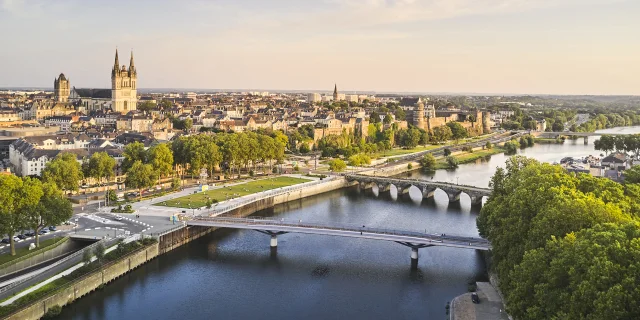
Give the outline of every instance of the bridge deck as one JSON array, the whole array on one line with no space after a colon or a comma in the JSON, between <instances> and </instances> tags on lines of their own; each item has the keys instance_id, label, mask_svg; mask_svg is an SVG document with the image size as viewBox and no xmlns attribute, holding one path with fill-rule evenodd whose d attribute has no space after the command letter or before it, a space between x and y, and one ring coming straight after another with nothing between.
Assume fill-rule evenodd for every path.
<instances>
[{"instance_id":1,"label":"bridge deck","mask_svg":"<svg viewBox=\"0 0 640 320\"><path fill-rule=\"evenodd\" d=\"M480 194L489 196L493 189L460 184L451 183L438 181L434 181L415 179L396 178L392 177L376 176L363 175L345 174L346 178L350 180L384 183L390 183L395 185L402 184L410 184L418 186L423 185L443 189L453 189L461 191L474 192Z\"/></svg>"},{"instance_id":2,"label":"bridge deck","mask_svg":"<svg viewBox=\"0 0 640 320\"><path fill-rule=\"evenodd\" d=\"M187 222L188 225L258 230L277 232L315 234L381 240L409 243L413 245L438 246L452 247L483 250L490 250L491 246L488 240L480 238L436 234L417 231L388 229L341 225L331 225L311 222L278 220L255 218L239 218L217 217L213 218L205 217L201 217Z\"/></svg>"}]
</instances>

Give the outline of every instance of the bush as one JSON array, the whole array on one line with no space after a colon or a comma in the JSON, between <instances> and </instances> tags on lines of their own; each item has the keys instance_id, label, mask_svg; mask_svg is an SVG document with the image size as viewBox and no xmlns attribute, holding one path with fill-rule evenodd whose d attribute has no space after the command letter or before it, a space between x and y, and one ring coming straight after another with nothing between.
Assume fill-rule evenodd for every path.
<instances>
[{"instance_id":1,"label":"bush","mask_svg":"<svg viewBox=\"0 0 640 320\"><path fill-rule=\"evenodd\" d=\"M486 145L485 143L485 148L487 149L491 149L493 148L493 144L489 141L487 141Z\"/></svg>"},{"instance_id":2,"label":"bush","mask_svg":"<svg viewBox=\"0 0 640 320\"><path fill-rule=\"evenodd\" d=\"M293 168L294 171L297 172L300 170L298 165L295 165Z\"/></svg>"},{"instance_id":3,"label":"bush","mask_svg":"<svg viewBox=\"0 0 640 320\"><path fill-rule=\"evenodd\" d=\"M176 177L175 176L172 180L171 184L171 188L174 190L176 190L180 188L180 179Z\"/></svg>"},{"instance_id":4,"label":"bush","mask_svg":"<svg viewBox=\"0 0 640 320\"><path fill-rule=\"evenodd\" d=\"M335 172L339 172L344 171L345 168L346 170L346 164L343 160L339 159L335 159L328 162L330 170Z\"/></svg>"},{"instance_id":5,"label":"bush","mask_svg":"<svg viewBox=\"0 0 640 320\"><path fill-rule=\"evenodd\" d=\"M462 149L462 151L466 152L473 153L473 148L470 146L464 146Z\"/></svg>"},{"instance_id":6,"label":"bush","mask_svg":"<svg viewBox=\"0 0 640 320\"><path fill-rule=\"evenodd\" d=\"M54 305L54 306L49 307L47 311L44 315L43 318L46 319L52 319L56 317L61 314L62 308L62 307L58 305Z\"/></svg>"},{"instance_id":7,"label":"bush","mask_svg":"<svg viewBox=\"0 0 640 320\"><path fill-rule=\"evenodd\" d=\"M433 155L429 153L430 154L425 154L421 160L420 158L420 163L424 171L433 171L436 169L436 165L437 161Z\"/></svg>"},{"instance_id":8,"label":"bush","mask_svg":"<svg viewBox=\"0 0 640 320\"><path fill-rule=\"evenodd\" d=\"M408 170L412 170L413 168L413 167L412 163L408 163L407 168Z\"/></svg>"},{"instance_id":9,"label":"bush","mask_svg":"<svg viewBox=\"0 0 640 320\"><path fill-rule=\"evenodd\" d=\"M446 159L447 164L450 169L454 169L458 168L459 164L459 163L458 159L454 156L447 156Z\"/></svg>"},{"instance_id":10,"label":"bush","mask_svg":"<svg viewBox=\"0 0 640 320\"><path fill-rule=\"evenodd\" d=\"M508 154L513 154L517 153L517 150L520 146L521 145L517 142L513 140L509 141L504 144L505 153Z\"/></svg>"},{"instance_id":11,"label":"bush","mask_svg":"<svg viewBox=\"0 0 640 320\"><path fill-rule=\"evenodd\" d=\"M83 257L82 261L86 264L85 265L90 263L91 262L92 254L90 249L85 249L83 253Z\"/></svg>"},{"instance_id":12,"label":"bush","mask_svg":"<svg viewBox=\"0 0 640 320\"><path fill-rule=\"evenodd\" d=\"M444 156L448 156L451 155L451 150L449 148L445 148L443 151L444 152Z\"/></svg>"},{"instance_id":13,"label":"bush","mask_svg":"<svg viewBox=\"0 0 640 320\"><path fill-rule=\"evenodd\" d=\"M249 176L252 177L255 175L254 171L252 170L249 171Z\"/></svg>"}]
</instances>

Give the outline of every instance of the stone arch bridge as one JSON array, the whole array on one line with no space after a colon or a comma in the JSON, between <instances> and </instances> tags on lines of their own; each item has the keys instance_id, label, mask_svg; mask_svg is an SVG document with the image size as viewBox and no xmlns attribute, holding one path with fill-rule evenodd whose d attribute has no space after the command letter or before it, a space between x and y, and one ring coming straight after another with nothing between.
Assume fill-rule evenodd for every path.
<instances>
[{"instance_id":1,"label":"stone arch bridge","mask_svg":"<svg viewBox=\"0 0 640 320\"><path fill-rule=\"evenodd\" d=\"M424 198L432 198L436 190L439 189L447 193L450 202L459 202L461 193L465 193L470 197L472 205L477 206L481 206L483 197L491 195L491 189L450 183L421 180L404 179L387 177L381 177L362 175L346 175L345 178L351 182L357 182L362 190L371 188L375 185L377 185L379 192L385 192L390 190L392 184L398 189L398 195L408 194L410 188L414 186L420 190Z\"/></svg>"}]
</instances>

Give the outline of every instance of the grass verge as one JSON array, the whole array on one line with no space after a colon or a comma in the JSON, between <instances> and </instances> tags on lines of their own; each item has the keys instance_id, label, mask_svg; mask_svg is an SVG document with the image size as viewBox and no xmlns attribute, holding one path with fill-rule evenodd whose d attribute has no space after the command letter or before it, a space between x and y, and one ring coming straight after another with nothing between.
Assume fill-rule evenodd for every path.
<instances>
[{"instance_id":1,"label":"grass verge","mask_svg":"<svg viewBox=\"0 0 640 320\"><path fill-rule=\"evenodd\" d=\"M28 246L21 247L16 249L16 255L12 257L10 253L0 255L0 269L4 268L8 266L29 258L43 252L54 248L68 240L68 237L55 237L40 242L40 247L35 250L29 251Z\"/></svg>"},{"instance_id":2,"label":"grass verge","mask_svg":"<svg viewBox=\"0 0 640 320\"><path fill-rule=\"evenodd\" d=\"M268 190L294 185L310 181L311 180L292 177L283 177L279 177L257 180L245 183L219 188L182 197L166 201L159 202L153 205L183 208L198 208L206 206L208 200L216 201L218 202Z\"/></svg>"}]
</instances>

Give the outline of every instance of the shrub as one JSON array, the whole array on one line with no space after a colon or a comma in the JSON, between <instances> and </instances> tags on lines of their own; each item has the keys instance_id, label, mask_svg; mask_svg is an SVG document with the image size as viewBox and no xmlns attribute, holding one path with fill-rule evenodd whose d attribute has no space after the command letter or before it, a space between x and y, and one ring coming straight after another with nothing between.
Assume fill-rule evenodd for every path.
<instances>
[{"instance_id":1,"label":"shrub","mask_svg":"<svg viewBox=\"0 0 640 320\"><path fill-rule=\"evenodd\" d=\"M489 141L487 141L486 145L485 143L485 148L488 149L492 149L493 147L492 143Z\"/></svg>"},{"instance_id":2,"label":"shrub","mask_svg":"<svg viewBox=\"0 0 640 320\"><path fill-rule=\"evenodd\" d=\"M513 154L517 153L517 150L520 146L521 145L517 142L513 140L511 141L509 141L504 144L505 153L508 154Z\"/></svg>"},{"instance_id":3,"label":"shrub","mask_svg":"<svg viewBox=\"0 0 640 320\"><path fill-rule=\"evenodd\" d=\"M105 254L105 248L103 244L101 243L99 243L94 249L94 253L98 261L103 261Z\"/></svg>"},{"instance_id":4,"label":"shrub","mask_svg":"<svg viewBox=\"0 0 640 320\"><path fill-rule=\"evenodd\" d=\"M446 159L447 164L450 169L454 169L458 168L459 164L459 163L458 159L454 156L447 156Z\"/></svg>"},{"instance_id":5,"label":"shrub","mask_svg":"<svg viewBox=\"0 0 640 320\"><path fill-rule=\"evenodd\" d=\"M249 176L252 177L255 175L254 171L252 170L249 171Z\"/></svg>"},{"instance_id":6,"label":"shrub","mask_svg":"<svg viewBox=\"0 0 640 320\"><path fill-rule=\"evenodd\" d=\"M448 156L451 155L451 150L449 148L445 148L443 151L444 152L444 156Z\"/></svg>"},{"instance_id":7,"label":"shrub","mask_svg":"<svg viewBox=\"0 0 640 320\"><path fill-rule=\"evenodd\" d=\"M58 305L54 305L54 306L49 307L47 311L44 315L43 318L46 319L52 319L56 317L61 313L62 309L62 307Z\"/></svg>"},{"instance_id":8,"label":"shrub","mask_svg":"<svg viewBox=\"0 0 640 320\"><path fill-rule=\"evenodd\" d=\"M296 164L293 168L294 171L297 172L299 171L299 166L297 165Z\"/></svg>"},{"instance_id":9,"label":"shrub","mask_svg":"<svg viewBox=\"0 0 640 320\"><path fill-rule=\"evenodd\" d=\"M83 253L83 257L82 261L86 264L85 265L90 263L91 262L92 254L90 249L85 249Z\"/></svg>"},{"instance_id":10,"label":"shrub","mask_svg":"<svg viewBox=\"0 0 640 320\"><path fill-rule=\"evenodd\" d=\"M345 168L346 170L346 164L343 160L339 159L335 159L328 162L330 170L335 172L339 172L344 171Z\"/></svg>"},{"instance_id":11,"label":"shrub","mask_svg":"<svg viewBox=\"0 0 640 320\"><path fill-rule=\"evenodd\" d=\"M431 171L435 170L436 166L436 161L435 157L432 154L428 153L430 154L425 154L421 160L420 158L420 163L423 169L427 171Z\"/></svg>"},{"instance_id":12,"label":"shrub","mask_svg":"<svg viewBox=\"0 0 640 320\"><path fill-rule=\"evenodd\" d=\"M464 146L462 149L462 151L466 152L473 153L473 148L470 146Z\"/></svg>"},{"instance_id":13,"label":"shrub","mask_svg":"<svg viewBox=\"0 0 640 320\"><path fill-rule=\"evenodd\" d=\"M407 168L408 170L412 170L413 168L413 167L412 163L408 163Z\"/></svg>"}]
</instances>

